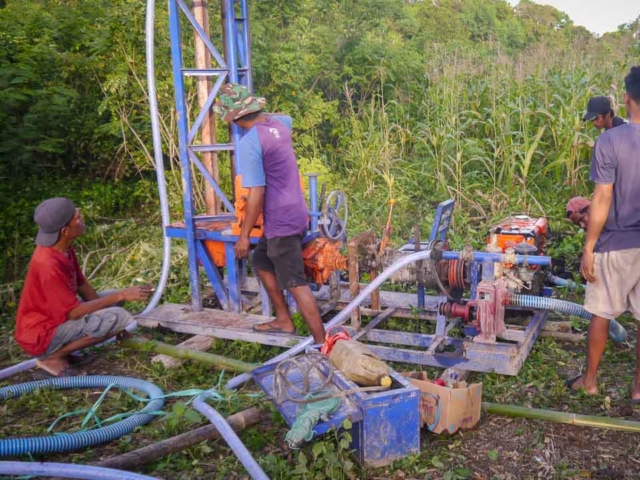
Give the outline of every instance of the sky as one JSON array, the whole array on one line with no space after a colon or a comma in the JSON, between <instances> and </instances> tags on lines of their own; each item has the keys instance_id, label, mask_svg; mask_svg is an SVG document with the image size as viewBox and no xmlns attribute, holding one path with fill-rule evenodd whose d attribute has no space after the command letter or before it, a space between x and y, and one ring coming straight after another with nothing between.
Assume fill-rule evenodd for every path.
<instances>
[{"instance_id":1,"label":"sky","mask_svg":"<svg viewBox=\"0 0 640 480\"><path fill-rule=\"evenodd\" d=\"M575 24L583 26L593 32L601 35L606 32L615 31L619 25L633 21L640 15L640 1L636 0L533 0L537 3L550 5L568 14ZM513 5L516 5L519 0L506 0Z\"/></svg>"}]
</instances>

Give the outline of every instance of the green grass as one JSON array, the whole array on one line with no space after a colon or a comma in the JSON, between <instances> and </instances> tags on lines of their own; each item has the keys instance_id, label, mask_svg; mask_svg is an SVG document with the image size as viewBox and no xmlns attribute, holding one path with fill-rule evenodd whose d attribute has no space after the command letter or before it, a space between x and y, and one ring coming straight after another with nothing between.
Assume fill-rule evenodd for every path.
<instances>
[{"instance_id":1,"label":"green grass","mask_svg":"<svg viewBox=\"0 0 640 480\"><path fill-rule=\"evenodd\" d=\"M498 426L509 433L508 444L517 444L518 459L512 458L504 444L484 439L485 432L495 430L496 417L484 417L478 430L443 438L423 433L421 453L401 460L386 468L363 471L349 455L340 435L332 434L307 445L300 451L290 451L283 444L286 425L271 403L260 395L255 386L250 386L237 393L223 392L227 399L215 405L225 416L255 405L265 415L261 424L241 432L241 438L270 477L276 479L367 478L406 478L463 479L485 474L492 469L502 471L506 465L516 468L532 459L551 455L539 472L554 472L554 478L572 478L594 471L585 459L564 461L553 456L550 446L555 430L548 424L523 420L506 420ZM564 379L579 371L584 361L583 346L568 346L549 339L539 339L517 378L490 374L473 374L470 380L484 382L483 399L488 401L588 414L636 417L634 409L625 413L634 361L633 347L629 345L609 345L603 361L601 376L601 396L571 395L564 387ZM99 391L76 391L60 392L43 390L19 399L3 402L0 437L19 435L41 435L56 417L70 411L91 407ZM151 354L121 350L115 345L101 351L107 357L99 366L106 372L144 378L155 383L167 393L192 388L210 388L221 383L221 374L206 366L188 362L171 371L149 361ZM186 399L169 399L164 408L167 415L115 442L73 454L40 456L36 459L90 464L103 458L132 450L205 424L205 420L185 405ZM142 467L139 471L164 478L242 478L242 467L222 442L208 442ZM263 361L278 353L277 349L239 342L217 340L210 351L252 362ZM141 406L119 392L111 392L100 410L101 418L137 409ZM144 330L149 336L177 344L185 336ZM392 319L393 328L414 330L415 326L411 320ZM61 423L60 429L76 429L80 418ZM18 361L20 356L11 354L2 364ZM576 435L591 436L590 429L577 429ZM5 324L3 336L7 344L10 331ZM400 370L412 369L410 365L394 364ZM621 321L628 327L635 326L627 317ZM605 459L600 463L614 467L616 463ZM438 369L427 369L431 376L439 374ZM613 437L619 441L635 436ZM222 385L231 375L223 374Z\"/></svg>"}]
</instances>

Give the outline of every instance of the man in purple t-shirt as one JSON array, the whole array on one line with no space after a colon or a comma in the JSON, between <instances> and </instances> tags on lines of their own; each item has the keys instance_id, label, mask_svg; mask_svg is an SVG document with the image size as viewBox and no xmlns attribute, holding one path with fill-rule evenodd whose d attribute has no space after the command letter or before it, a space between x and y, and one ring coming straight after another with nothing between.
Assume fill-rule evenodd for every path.
<instances>
[{"instance_id":1,"label":"man in purple t-shirt","mask_svg":"<svg viewBox=\"0 0 640 480\"><path fill-rule=\"evenodd\" d=\"M597 184L589 210L589 219L580 272L588 282L584 306L593 316L589 327L587 341L587 365L585 374L569 381L568 386L574 390L583 390L588 394L598 394L597 371L607 341L609 321L628 311L640 322L640 65L632 68L625 80L626 89L625 101L630 123L604 132L597 140L594 149L590 178ZM640 403L640 333L639 329L636 350L637 361L636 374L632 388L632 400Z\"/></svg>"},{"instance_id":2,"label":"man in purple t-shirt","mask_svg":"<svg viewBox=\"0 0 640 480\"><path fill-rule=\"evenodd\" d=\"M267 292L276 311L276 319L270 322L254 326L255 331L260 332L293 334L295 330L282 290L290 291L317 344L324 343L325 332L316 301L306 281L302 252L302 240L307 228L309 215L300 184L300 176L292 143L292 119L286 115L268 114L263 111L265 100L251 95L245 86L229 83L222 87L214 108L224 121L233 122L247 131L240 141L238 146L239 172L242 176L242 186L249 189L245 217L235 251L237 258L246 258L249 252L249 235L260 214L264 213L264 233L253 253L252 264Z\"/></svg>"}]
</instances>

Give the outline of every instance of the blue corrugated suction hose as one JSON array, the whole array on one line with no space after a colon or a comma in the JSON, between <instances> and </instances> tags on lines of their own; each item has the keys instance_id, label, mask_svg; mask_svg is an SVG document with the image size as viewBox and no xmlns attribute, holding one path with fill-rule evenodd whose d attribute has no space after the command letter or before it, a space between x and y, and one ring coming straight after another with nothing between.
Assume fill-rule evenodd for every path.
<instances>
[{"instance_id":1,"label":"blue corrugated suction hose","mask_svg":"<svg viewBox=\"0 0 640 480\"><path fill-rule=\"evenodd\" d=\"M0 388L0 400L15 398L38 389L45 388L63 389L107 387L114 384L124 388L129 388L146 393L150 400L141 411L125 419L113 424L93 430L62 435L56 435L37 437L13 438L0 440L0 457L27 454L60 453L73 451L114 440L131 432L137 427L148 423L156 416L149 413L161 410L164 404L164 395L161 389L149 382L143 380L127 377L99 375L95 376L87 376L56 378L19 384Z\"/></svg>"},{"instance_id":2,"label":"blue corrugated suction hose","mask_svg":"<svg viewBox=\"0 0 640 480\"><path fill-rule=\"evenodd\" d=\"M588 320L591 320L592 314L585 310L583 306L575 303L563 300L546 297L515 294L511 298L511 304L515 306L545 310L550 310L574 316ZM611 320L609 324L609 334L614 342L619 343L626 341L627 337L627 331L615 320Z\"/></svg>"},{"instance_id":3,"label":"blue corrugated suction hose","mask_svg":"<svg viewBox=\"0 0 640 480\"><path fill-rule=\"evenodd\" d=\"M579 284L571 280L564 279L554 275L549 274L547 278L550 283L554 285L567 288L571 290L575 290L579 289L586 290L586 285Z\"/></svg>"}]
</instances>

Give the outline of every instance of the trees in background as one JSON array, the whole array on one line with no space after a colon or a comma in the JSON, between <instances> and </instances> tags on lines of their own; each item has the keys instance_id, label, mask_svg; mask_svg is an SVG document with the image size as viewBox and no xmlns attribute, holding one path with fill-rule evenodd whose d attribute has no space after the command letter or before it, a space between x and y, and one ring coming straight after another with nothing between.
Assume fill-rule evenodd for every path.
<instances>
[{"instance_id":1,"label":"trees in background","mask_svg":"<svg viewBox=\"0 0 640 480\"><path fill-rule=\"evenodd\" d=\"M346 187L358 207L353 217L356 227L382 212L387 199L393 196L410 216L421 218L429 204L449 194L457 199L470 219L485 219L511 208L556 209L548 191L565 188L575 192L583 188L587 151L582 144L588 135L579 119L587 97L595 93L614 94L629 63L639 53L637 20L598 39L554 8L523 0L515 9L502 0L440 0L418 1L378 0L252 0L251 7L253 70L256 91L268 98L270 110L287 112L295 118L297 151L303 169L323 171L332 185ZM33 205L50 193L47 186L55 179L126 179L153 170L146 84L144 41L144 0L6 0L0 4L0 202L3 212L19 211L19 222L7 215L0 225L0 246L16 241L9 232L14 223L28 222ZM157 1L156 66L165 162L170 169L178 164L166 2ZM212 35L220 39L220 1L210 0ZM191 30L184 28L185 60L194 58ZM177 167L169 178L173 193L181 188ZM195 103L195 85L187 83L189 102Z\"/></svg>"}]
</instances>

